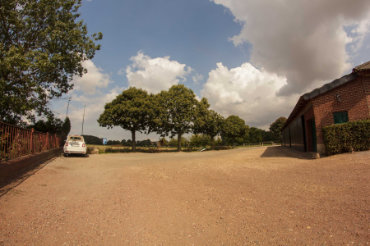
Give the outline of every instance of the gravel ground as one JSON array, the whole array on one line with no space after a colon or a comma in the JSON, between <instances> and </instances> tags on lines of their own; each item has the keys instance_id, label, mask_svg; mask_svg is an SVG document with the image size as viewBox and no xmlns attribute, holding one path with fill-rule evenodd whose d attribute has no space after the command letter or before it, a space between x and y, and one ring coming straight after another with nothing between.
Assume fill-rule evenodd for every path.
<instances>
[{"instance_id":1,"label":"gravel ground","mask_svg":"<svg viewBox=\"0 0 370 246\"><path fill-rule=\"evenodd\" d=\"M263 148L187 153L168 153L152 154L138 153L91 155L87 158L79 157L59 157L20 182L0 189L0 246L9 245L370 245L370 151L339 155L314 160L308 159L303 155L278 147Z\"/></svg>"}]
</instances>

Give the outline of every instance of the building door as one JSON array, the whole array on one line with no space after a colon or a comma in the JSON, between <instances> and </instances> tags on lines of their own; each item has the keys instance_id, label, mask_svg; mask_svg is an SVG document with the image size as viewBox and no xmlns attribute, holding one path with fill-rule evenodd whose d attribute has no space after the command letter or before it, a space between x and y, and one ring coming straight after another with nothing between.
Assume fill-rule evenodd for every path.
<instances>
[{"instance_id":1,"label":"building door","mask_svg":"<svg viewBox=\"0 0 370 246\"><path fill-rule=\"evenodd\" d=\"M314 117L311 121L312 127L311 125L312 129L312 148L313 152L317 152L317 145L316 130L315 122Z\"/></svg>"},{"instance_id":2,"label":"building door","mask_svg":"<svg viewBox=\"0 0 370 246\"><path fill-rule=\"evenodd\" d=\"M303 135L304 151L307 152L307 144L306 135L306 131L305 122L304 115L301 116L302 127Z\"/></svg>"},{"instance_id":3,"label":"building door","mask_svg":"<svg viewBox=\"0 0 370 246\"><path fill-rule=\"evenodd\" d=\"M310 152L317 152L317 145L316 130L315 121L313 117L312 119L308 119L306 122L307 132L306 136L307 140L307 151Z\"/></svg>"}]
</instances>

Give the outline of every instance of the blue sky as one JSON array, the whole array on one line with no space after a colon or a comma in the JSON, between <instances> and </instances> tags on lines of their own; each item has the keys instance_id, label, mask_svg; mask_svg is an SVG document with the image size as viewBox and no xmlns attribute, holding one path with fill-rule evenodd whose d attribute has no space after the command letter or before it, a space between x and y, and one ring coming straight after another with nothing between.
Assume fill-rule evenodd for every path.
<instances>
[{"instance_id":1,"label":"blue sky","mask_svg":"<svg viewBox=\"0 0 370 246\"><path fill-rule=\"evenodd\" d=\"M229 10L208 0L163 0L153 1L143 0L107 1L94 0L85 1L81 9L82 17L87 24L89 32L103 32L104 38L101 43L103 48L97 54L93 62L98 66L104 68L105 72L109 73L114 81L127 83L126 79L118 75L118 71L130 64L129 58L136 55L139 50L152 57L158 57L169 56L174 60L192 67L199 73L206 76L210 70L216 67L216 63L220 61L231 67L238 66L248 58L248 50L250 45L247 44L237 48L227 39L239 33L241 25L233 21L234 17ZM195 86L194 90L200 90Z\"/></svg>"},{"instance_id":2,"label":"blue sky","mask_svg":"<svg viewBox=\"0 0 370 246\"><path fill-rule=\"evenodd\" d=\"M370 2L366 0L358 0L354 2L343 0L312 1L298 0L287 4L287 0L118 0L84 0L80 9L81 17L87 25L89 33L102 32L104 36L101 42L102 48L91 61L84 62L89 72L81 78L74 78L75 89L63 98L72 97L69 112L72 123L72 133L80 134L84 104L86 108L84 133L118 140L130 138L130 134L118 127L110 130L99 127L96 121L104 109L104 105L129 86L141 87L153 93L169 88L173 84L182 83L194 90L198 97L207 97L213 109L225 116L236 114L243 118L248 125L267 129L270 123L280 116L288 116L300 95L351 71L352 67L369 60L370 48ZM67 104L67 100L56 100L50 104L58 116L64 118ZM148 138L140 134L139 139ZM149 138L156 139L155 134Z\"/></svg>"}]
</instances>

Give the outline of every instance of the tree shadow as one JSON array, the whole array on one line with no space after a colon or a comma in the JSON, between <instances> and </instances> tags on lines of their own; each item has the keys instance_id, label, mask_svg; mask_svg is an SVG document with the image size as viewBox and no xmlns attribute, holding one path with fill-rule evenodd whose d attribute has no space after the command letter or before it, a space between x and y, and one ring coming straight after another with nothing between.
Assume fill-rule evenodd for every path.
<instances>
[{"instance_id":1,"label":"tree shadow","mask_svg":"<svg viewBox=\"0 0 370 246\"><path fill-rule=\"evenodd\" d=\"M278 157L285 158L293 158L309 160L315 159L315 153L309 152L303 152L286 147L280 146L270 146L272 147L267 147L265 151L262 153L261 157L264 158Z\"/></svg>"},{"instance_id":2,"label":"tree shadow","mask_svg":"<svg viewBox=\"0 0 370 246\"><path fill-rule=\"evenodd\" d=\"M50 153L42 153L38 155L33 156L29 158L25 158L19 161L15 160L15 162L10 164L0 164L0 171L2 172L0 176L0 197L6 194L11 190L15 188L40 170L45 166L56 158L56 157L61 156L60 149L55 151L50 151Z\"/></svg>"}]
</instances>

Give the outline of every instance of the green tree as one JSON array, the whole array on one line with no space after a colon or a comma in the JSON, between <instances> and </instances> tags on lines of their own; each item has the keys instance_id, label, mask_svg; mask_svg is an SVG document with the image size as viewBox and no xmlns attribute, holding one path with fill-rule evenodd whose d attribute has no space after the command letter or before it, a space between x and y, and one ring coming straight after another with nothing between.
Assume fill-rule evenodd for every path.
<instances>
[{"instance_id":1,"label":"green tree","mask_svg":"<svg viewBox=\"0 0 370 246\"><path fill-rule=\"evenodd\" d=\"M81 135L83 136L86 143L86 144L97 145L102 145L103 143L103 139L96 136L90 135Z\"/></svg>"},{"instance_id":2,"label":"green tree","mask_svg":"<svg viewBox=\"0 0 370 246\"><path fill-rule=\"evenodd\" d=\"M115 126L119 126L126 130L131 131L132 139L132 150L135 151L136 149L136 132L150 131L150 124L153 118L154 114L152 101L152 96L148 94L145 90L134 88L136 87L131 87L124 91L119 95L111 102L106 104L104 112L99 116L98 122L100 126L105 127L111 128Z\"/></svg>"},{"instance_id":3,"label":"green tree","mask_svg":"<svg viewBox=\"0 0 370 246\"><path fill-rule=\"evenodd\" d=\"M47 133L62 133L63 131L63 121L57 118L53 118L55 117L53 115L49 115L46 121L42 119L38 120L35 124L29 126L28 128L32 128L37 131L40 132Z\"/></svg>"},{"instance_id":4,"label":"green tree","mask_svg":"<svg viewBox=\"0 0 370 246\"><path fill-rule=\"evenodd\" d=\"M199 134L195 134L193 135L192 135L189 141L189 145L192 147L205 147L210 144L213 144L213 142L209 135Z\"/></svg>"},{"instance_id":5,"label":"green tree","mask_svg":"<svg viewBox=\"0 0 370 246\"><path fill-rule=\"evenodd\" d=\"M283 127L286 122L287 119L284 117L280 117L274 121L270 126L270 131L272 135L273 140L281 142L282 140L282 134L281 132Z\"/></svg>"},{"instance_id":6,"label":"green tree","mask_svg":"<svg viewBox=\"0 0 370 246\"><path fill-rule=\"evenodd\" d=\"M249 131L248 140L249 143L261 143L263 141L264 133L265 131L261 129L255 127L251 127Z\"/></svg>"},{"instance_id":7,"label":"green tree","mask_svg":"<svg viewBox=\"0 0 370 246\"><path fill-rule=\"evenodd\" d=\"M221 133L222 127L224 122L224 118L219 114L213 110L209 110L209 105L207 99L203 98L200 102L197 107L195 120L194 121L194 133L198 134L200 133L208 135L210 138L213 145L214 137Z\"/></svg>"},{"instance_id":8,"label":"green tree","mask_svg":"<svg viewBox=\"0 0 370 246\"><path fill-rule=\"evenodd\" d=\"M63 123L62 128L62 133L66 136L68 135L71 129L71 123L69 117L66 117Z\"/></svg>"},{"instance_id":9,"label":"green tree","mask_svg":"<svg viewBox=\"0 0 370 246\"><path fill-rule=\"evenodd\" d=\"M59 97L68 92L74 86L71 82L73 76L82 76L86 71L82 65L82 61L94 58L95 52L101 47L94 42L102 39L102 33L88 35L87 28L81 19L78 10L81 5L81 0L8 0L1 1L0 8L0 120L12 123L18 123L23 116L33 120L35 115L50 114L47 102L54 97Z\"/></svg>"},{"instance_id":10,"label":"green tree","mask_svg":"<svg viewBox=\"0 0 370 246\"><path fill-rule=\"evenodd\" d=\"M234 115L232 115L225 119L221 132L221 136L224 143L231 145L238 145L243 144L246 140L248 135L248 131L249 129L247 125L246 127L245 121L239 117Z\"/></svg>"},{"instance_id":11,"label":"green tree","mask_svg":"<svg viewBox=\"0 0 370 246\"><path fill-rule=\"evenodd\" d=\"M196 112L196 107L199 102L197 101L194 93L191 89L187 88L183 85L173 85L168 91L164 91L160 92L157 96L158 113L156 119L156 132L163 136L171 135L171 137L177 134L177 147L178 151L181 151L181 138L183 134L190 133L193 128L193 123L195 118Z\"/></svg>"}]
</instances>

